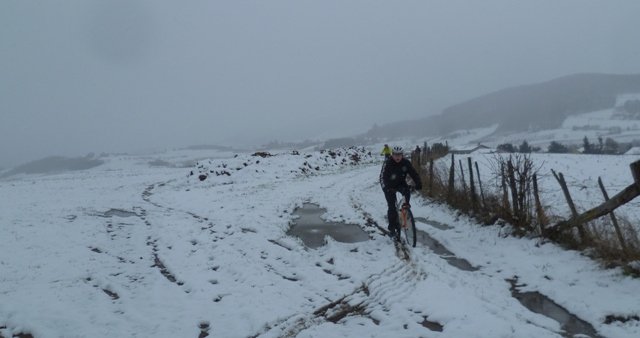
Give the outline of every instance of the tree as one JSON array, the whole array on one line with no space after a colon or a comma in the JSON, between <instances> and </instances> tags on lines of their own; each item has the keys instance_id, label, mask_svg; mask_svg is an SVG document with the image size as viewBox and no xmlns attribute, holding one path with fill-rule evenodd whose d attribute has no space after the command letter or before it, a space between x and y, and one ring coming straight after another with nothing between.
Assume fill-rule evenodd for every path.
<instances>
[{"instance_id":1,"label":"tree","mask_svg":"<svg viewBox=\"0 0 640 338\"><path fill-rule=\"evenodd\" d=\"M551 153L566 153L568 152L568 148L564 145L559 143L560 142L553 141L549 144L548 148L548 152Z\"/></svg>"},{"instance_id":2,"label":"tree","mask_svg":"<svg viewBox=\"0 0 640 338\"><path fill-rule=\"evenodd\" d=\"M522 142L522 143L519 147L519 149L518 149L520 153L530 153L532 152L532 148L531 147L526 140Z\"/></svg>"},{"instance_id":3,"label":"tree","mask_svg":"<svg viewBox=\"0 0 640 338\"><path fill-rule=\"evenodd\" d=\"M589 142L588 138L585 136L583 139L583 153L586 154L590 154L594 153L594 149L593 145Z\"/></svg>"},{"instance_id":4,"label":"tree","mask_svg":"<svg viewBox=\"0 0 640 338\"><path fill-rule=\"evenodd\" d=\"M601 151L605 154L617 154L619 151L620 146L616 141L611 138L608 137L604 142L603 151Z\"/></svg>"},{"instance_id":5,"label":"tree","mask_svg":"<svg viewBox=\"0 0 640 338\"><path fill-rule=\"evenodd\" d=\"M624 110L632 114L636 114L640 113L640 100L627 100L624 104Z\"/></svg>"},{"instance_id":6,"label":"tree","mask_svg":"<svg viewBox=\"0 0 640 338\"><path fill-rule=\"evenodd\" d=\"M436 143L434 143L431 147L431 151L433 155L433 156L438 157L443 156L449 152L449 149L448 144Z\"/></svg>"},{"instance_id":7,"label":"tree","mask_svg":"<svg viewBox=\"0 0 640 338\"><path fill-rule=\"evenodd\" d=\"M504 143L497 146L497 150L501 152L505 152L512 153L516 152L516 150L514 146L512 144L508 143Z\"/></svg>"},{"instance_id":8,"label":"tree","mask_svg":"<svg viewBox=\"0 0 640 338\"><path fill-rule=\"evenodd\" d=\"M598 151L594 152L599 154L603 153L604 148L604 144L602 136L600 136L598 137L599 145L597 150Z\"/></svg>"}]
</instances>

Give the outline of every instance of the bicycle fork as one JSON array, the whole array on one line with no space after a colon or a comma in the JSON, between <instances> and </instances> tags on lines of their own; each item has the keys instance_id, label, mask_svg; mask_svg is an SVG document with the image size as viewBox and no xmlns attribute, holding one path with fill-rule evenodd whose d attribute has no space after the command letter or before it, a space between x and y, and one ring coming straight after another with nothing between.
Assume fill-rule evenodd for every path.
<instances>
[{"instance_id":1,"label":"bicycle fork","mask_svg":"<svg viewBox=\"0 0 640 338\"><path fill-rule=\"evenodd\" d=\"M399 222L400 220L400 228L402 229L406 229L407 227L407 207L406 205L402 205L400 208L400 212L399 213L400 217Z\"/></svg>"}]
</instances>

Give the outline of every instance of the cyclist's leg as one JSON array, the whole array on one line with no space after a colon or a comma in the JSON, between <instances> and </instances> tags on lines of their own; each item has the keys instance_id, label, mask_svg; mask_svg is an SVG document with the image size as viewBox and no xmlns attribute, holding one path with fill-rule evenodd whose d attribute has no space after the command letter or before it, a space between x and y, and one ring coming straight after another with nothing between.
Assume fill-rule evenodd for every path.
<instances>
[{"instance_id":1,"label":"cyclist's leg","mask_svg":"<svg viewBox=\"0 0 640 338\"><path fill-rule=\"evenodd\" d=\"M405 199L405 203L409 205L410 205L410 189L408 185L404 185L399 187L398 190L404 197Z\"/></svg>"},{"instance_id":2,"label":"cyclist's leg","mask_svg":"<svg viewBox=\"0 0 640 338\"><path fill-rule=\"evenodd\" d=\"M394 191L387 190L383 190L388 207L388 213L387 215L389 224L388 229L390 233L395 233L398 228L398 217L396 207L396 195Z\"/></svg>"}]
</instances>

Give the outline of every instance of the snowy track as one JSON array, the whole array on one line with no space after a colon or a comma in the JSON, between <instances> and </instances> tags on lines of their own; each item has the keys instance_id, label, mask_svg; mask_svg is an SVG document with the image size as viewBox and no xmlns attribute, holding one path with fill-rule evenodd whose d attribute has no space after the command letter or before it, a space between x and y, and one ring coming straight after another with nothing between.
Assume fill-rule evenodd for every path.
<instances>
[{"instance_id":1,"label":"snowy track","mask_svg":"<svg viewBox=\"0 0 640 338\"><path fill-rule=\"evenodd\" d=\"M481 228L445 209L416 198L411 205L417 218L450 225L449 231L418 223L419 230L425 231L462 258L481 268L477 271L461 271L421 244L410 250L410 260L399 257L391 241L379 229L385 227L386 204L377 183L379 165L335 166L308 176L296 174L291 162L296 156L239 166L243 171L202 181L185 176L185 169L149 169L132 159L83 172L0 181L0 188L13 196L3 199L0 292L0 336L26 331L37 337L96 337L119 336L170 337L313 337L325 336L410 337L562 337L559 323L528 310L511 296L508 279L518 275L520 283L546 294L596 327L604 337L635 337L640 330L637 321L602 323L607 313L630 317L638 313L637 281L621 277L618 273L599 270L591 261L547 245L537 249L530 240L501 239L494 228ZM327 209L326 220L360 225L372 239L357 243L339 243L327 237L327 244L317 249L306 249L301 240L285 235L293 219L292 211L308 201ZM589 302L594 292L614 301ZM439 323L441 332L427 328L426 322Z\"/></svg>"}]
</instances>

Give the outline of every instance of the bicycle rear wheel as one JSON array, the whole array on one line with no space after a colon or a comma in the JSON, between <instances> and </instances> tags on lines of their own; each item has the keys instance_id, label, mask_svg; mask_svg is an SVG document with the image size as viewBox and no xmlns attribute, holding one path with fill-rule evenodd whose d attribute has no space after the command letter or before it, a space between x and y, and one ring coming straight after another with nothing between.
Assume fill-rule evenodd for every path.
<instances>
[{"instance_id":1,"label":"bicycle rear wheel","mask_svg":"<svg viewBox=\"0 0 640 338\"><path fill-rule=\"evenodd\" d=\"M403 231L405 239L407 244L412 245L410 246L415 247L417 242L417 233L414 218L411 209L407 209L406 212L406 224L407 225L403 226Z\"/></svg>"}]
</instances>

